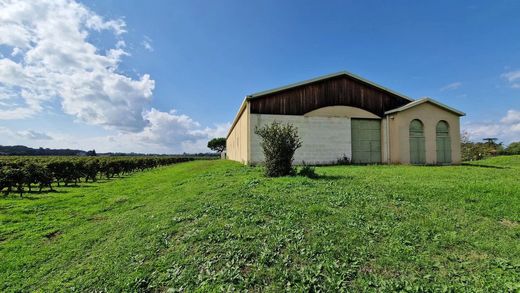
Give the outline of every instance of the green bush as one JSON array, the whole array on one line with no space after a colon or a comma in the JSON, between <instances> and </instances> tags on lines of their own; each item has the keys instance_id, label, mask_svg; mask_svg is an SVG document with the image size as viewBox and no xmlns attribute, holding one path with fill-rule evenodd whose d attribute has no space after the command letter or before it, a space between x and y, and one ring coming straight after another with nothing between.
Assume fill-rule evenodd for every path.
<instances>
[{"instance_id":1,"label":"green bush","mask_svg":"<svg viewBox=\"0 0 520 293\"><path fill-rule=\"evenodd\" d=\"M319 177L317 173L315 172L315 168L311 166L307 165L303 162L303 164L299 171L298 170L298 175L301 176L309 178L314 179Z\"/></svg>"},{"instance_id":2,"label":"green bush","mask_svg":"<svg viewBox=\"0 0 520 293\"><path fill-rule=\"evenodd\" d=\"M351 159L347 156L344 153L343 157L338 158L336 162L336 165L351 165L352 163Z\"/></svg>"},{"instance_id":3,"label":"green bush","mask_svg":"<svg viewBox=\"0 0 520 293\"><path fill-rule=\"evenodd\" d=\"M298 135L297 128L290 124L282 124L276 121L271 124L266 125L260 128L255 128L255 133L263 139L260 144L263 150L265 158L265 172L268 177L276 177L290 175L294 175L295 172L292 165L294 154L296 150L300 147L302 143Z\"/></svg>"}]
</instances>

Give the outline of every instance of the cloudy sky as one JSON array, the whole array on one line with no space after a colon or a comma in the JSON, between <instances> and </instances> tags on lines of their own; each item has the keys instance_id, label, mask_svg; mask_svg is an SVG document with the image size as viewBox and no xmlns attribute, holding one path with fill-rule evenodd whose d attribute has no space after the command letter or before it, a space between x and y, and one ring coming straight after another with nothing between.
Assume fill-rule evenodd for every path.
<instances>
[{"instance_id":1,"label":"cloudy sky","mask_svg":"<svg viewBox=\"0 0 520 293\"><path fill-rule=\"evenodd\" d=\"M246 1L68 1L62 0L22 1L0 0L0 145L21 144L36 147L62 147L108 151L171 153L207 151L205 144L211 137L224 136L244 96L251 93L342 70L347 70L414 98L430 96L467 113L462 120L462 129L468 132L473 140L494 136L507 143L520 138L520 1L474 1L469 4L454 4L450 1L426 4L415 1L391 1L387 3L360 1L356 4L350 1Z\"/></svg>"}]
</instances>

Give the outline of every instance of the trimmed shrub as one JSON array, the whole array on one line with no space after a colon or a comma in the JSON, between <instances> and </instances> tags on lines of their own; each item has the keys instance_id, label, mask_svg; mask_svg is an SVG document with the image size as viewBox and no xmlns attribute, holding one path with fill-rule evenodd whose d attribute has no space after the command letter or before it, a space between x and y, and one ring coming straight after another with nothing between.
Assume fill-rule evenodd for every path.
<instances>
[{"instance_id":1,"label":"trimmed shrub","mask_svg":"<svg viewBox=\"0 0 520 293\"><path fill-rule=\"evenodd\" d=\"M260 144L263 150L265 158L265 172L268 177L275 177L291 175L295 173L292 164L295 151L300 147L302 143L298 135L297 128L290 124L282 124L276 121L272 123L255 129L255 133L263 139Z\"/></svg>"}]
</instances>

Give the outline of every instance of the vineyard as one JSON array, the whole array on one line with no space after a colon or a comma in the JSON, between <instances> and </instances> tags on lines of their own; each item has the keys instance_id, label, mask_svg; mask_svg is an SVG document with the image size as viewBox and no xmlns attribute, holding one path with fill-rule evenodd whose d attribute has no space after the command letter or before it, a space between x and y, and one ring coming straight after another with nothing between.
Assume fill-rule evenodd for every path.
<instances>
[{"instance_id":1,"label":"vineyard","mask_svg":"<svg viewBox=\"0 0 520 293\"><path fill-rule=\"evenodd\" d=\"M169 165L193 160L193 158L183 157L66 157L41 156L39 157L29 156L10 156L8 157L0 157L0 191L7 195L14 191L21 196L27 191L31 192L33 187L37 188L40 193L44 188L53 191L53 183L59 187L61 183L66 186L70 184L77 184L82 181L87 182L89 181L94 182L100 178L104 178L108 179L139 171L150 169L160 166Z\"/></svg>"}]
</instances>

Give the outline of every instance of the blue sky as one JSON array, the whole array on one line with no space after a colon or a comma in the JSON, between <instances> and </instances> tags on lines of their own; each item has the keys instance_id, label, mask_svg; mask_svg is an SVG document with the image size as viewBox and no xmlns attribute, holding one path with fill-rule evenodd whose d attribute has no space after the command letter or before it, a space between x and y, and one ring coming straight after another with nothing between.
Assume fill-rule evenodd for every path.
<instances>
[{"instance_id":1,"label":"blue sky","mask_svg":"<svg viewBox=\"0 0 520 293\"><path fill-rule=\"evenodd\" d=\"M520 1L476 1L468 2L438 1L427 3L420 1L175 1L62 1L51 1L37 9L31 4L0 8L0 21L19 22L21 29L27 29L27 16L48 9L48 20L63 19L24 42L8 36L0 40L0 105L12 112L0 114L0 131L5 139L0 144L24 144L34 146L93 148L102 151L175 152L204 151L207 138L224 135L245 95L326 74L346 70L414 98L429 96L467 113L460 126L475 140L494 135L506 143L520 140L520 14ZM41 71L51 74L59 72L56 79L39 84ZM62 34L51 33L75 26L85 34L78 34L64 30ZM19 68L22 79L7 78ZM31 27L48 26L37 22Z\"/></svg>"}]
</instances>

